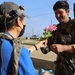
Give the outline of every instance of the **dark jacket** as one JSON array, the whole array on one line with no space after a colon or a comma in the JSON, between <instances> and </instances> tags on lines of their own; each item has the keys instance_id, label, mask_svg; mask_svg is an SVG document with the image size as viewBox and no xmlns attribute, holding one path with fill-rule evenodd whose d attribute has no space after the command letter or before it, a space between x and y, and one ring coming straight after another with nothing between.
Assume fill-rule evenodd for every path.
<instances>
[{"instance_id":1,"label":"dark jacket","mask_svg":"<svg viewBox=\"0 0 75 75\"><path fill-rule=\"evenodd\" d=\"M49 40L50 42L49 43L50 46L52 43L55 43L55 44L70 45L70 44L75 44L75 20L73 20L70 18L69 22L67 23L66 28L64 29L61 28L61 23L60 23L57 25L57 30L53 32L52 33L53 36L50 38L50 40ZM55 68L55 75L74 75L72 73L75 72L75 64L74 63L75 63L75 53L63 52L58 54L57 59L55 63L56 64L56 68ZM71 62L71 61L73 61ZM51 41L50 41L51 40ZM50 42L51 42L51 43Z\"/></svg>"}]
</instances>

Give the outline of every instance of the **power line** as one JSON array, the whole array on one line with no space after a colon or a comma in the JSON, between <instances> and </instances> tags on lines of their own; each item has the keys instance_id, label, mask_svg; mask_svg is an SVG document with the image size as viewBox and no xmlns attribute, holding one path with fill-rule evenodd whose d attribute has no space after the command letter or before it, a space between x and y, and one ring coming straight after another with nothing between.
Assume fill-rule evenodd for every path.
<instances>
[{"instance_id":1,"label":"power line","mask_svg":"<svg viewBox=\"0 0 75 75\"><path fill-rule=\"evenodd\" d=\"M47 4L47 5L40 6L32 9L27 10L27 12L32 11L34 11L40 9L44 9L44 8L49 6L51 4Z\"/></svg>"},{"instance_id":2,"label":"power line","mask_svg":"<svg viewBox=\"0 0 75 75\"><path fill-rule=\"evenodd\" d=\"M51 12L47 13L38 15L32 16L30 18L42 16L47 15L53 14L55 12ZM71 7L70 9L72 9Z\"/></svg>"},{"instance_id":3,"label":"power line","mask_svg":"<svg viewBox=\"0 0 75 75\"><path fill-rule=\"evenodd\" d=\"M42 16L47 15L53 14L53 12L50 12L48 13L37 15L30 17L30 18Z\"/></svg>"}]
</instances>

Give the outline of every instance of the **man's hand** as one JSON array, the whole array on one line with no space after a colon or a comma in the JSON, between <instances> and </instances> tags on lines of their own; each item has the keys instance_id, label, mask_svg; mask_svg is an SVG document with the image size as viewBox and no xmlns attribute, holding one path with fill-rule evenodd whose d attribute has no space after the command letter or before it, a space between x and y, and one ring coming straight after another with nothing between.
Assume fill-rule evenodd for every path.
<instances>
[{"instance_id":1,"label":"man's hand","mask_svg":"<svg viewBox=\"0 0 75 75\"><path fill-rule=\"evenodd\" d=\"M53 52L58 53L59 52L63 52L64 50L64 49L63 45L57 44L53 44L49 47L51 48Z\"/></svg>"},{"instance_id":2,"label":"man's hand","mask_svg":"<svg viewBox=\"0 0 75 75\"><path fill-rule=\"evenodd\" d=\"M70 52L74 52L73 47L72 49L72 45L65 45L57 44L53 44L49 47L51 48L53 52L58 53L65 52L63 51Z\"/></svg>"},{"instance_id":3,"label":"man's hand","mask_svg":"<svg viewBox=\"0 0 75 75\"><path fill-rule=\"evenodd\" d=\"M36 45L38 49L39 49L46 46L47 44L47 40L42 40L44 41L39 41L38 45L37 43Z\"/></svg>"}]
</instances>

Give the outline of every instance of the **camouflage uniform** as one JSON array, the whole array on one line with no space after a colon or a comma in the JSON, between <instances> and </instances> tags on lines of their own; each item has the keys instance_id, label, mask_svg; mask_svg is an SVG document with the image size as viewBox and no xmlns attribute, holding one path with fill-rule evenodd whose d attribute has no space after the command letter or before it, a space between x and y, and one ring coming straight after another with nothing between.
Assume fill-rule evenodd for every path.
<instances>
[{"instance_id":1,"label":"camouflage uniform","mask_svg":"<svg viewBox=\"0 0 75 75\"><path fill-rule=\"evenodd\" d=\"M75 53L61 52L63 53L59 53L57 57L57 60L55 62L56 67L55 68L55 75L74 75L73 71L74 73L75 71ZM66 27L63 31L61 28L61 24L59 24L57 25L58 29L55 31L53 33L52 40L53 38L53 43L61 44L65 45L69 45L72 44L70 45L75 44L75 20L72 20L70 19L66 26Z\"/></svg>"}]
</instances>

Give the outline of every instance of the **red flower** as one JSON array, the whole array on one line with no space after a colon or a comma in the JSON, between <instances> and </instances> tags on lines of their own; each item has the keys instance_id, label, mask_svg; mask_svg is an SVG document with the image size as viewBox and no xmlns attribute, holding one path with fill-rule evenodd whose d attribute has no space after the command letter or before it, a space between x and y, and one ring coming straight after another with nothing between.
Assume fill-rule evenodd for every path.
<instances>
[{"instance_id":1,"label":"red flower","mask_svg":"<svg viewBox=\"0 0 75 75\"><path fill-rule=\"evenodd\" d=\"M47 31L47 28L44 28L44 31Z\"/></svg>"}]
</instances>

